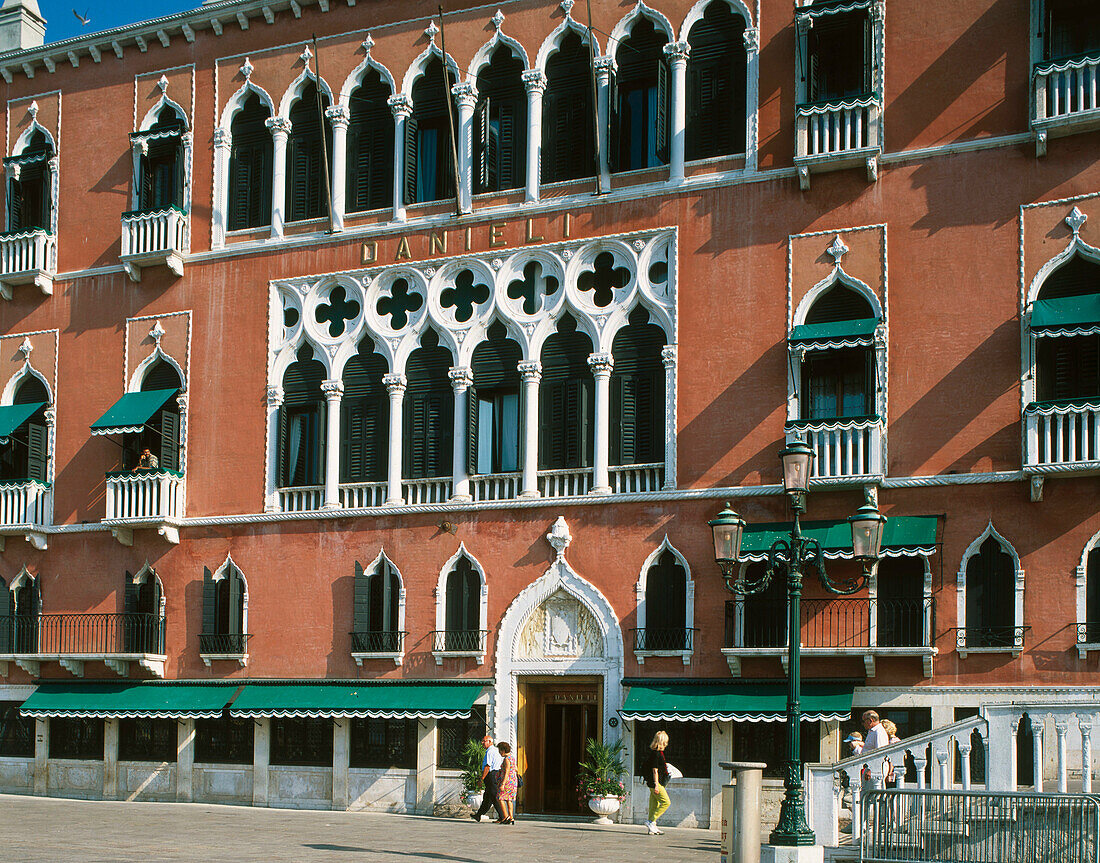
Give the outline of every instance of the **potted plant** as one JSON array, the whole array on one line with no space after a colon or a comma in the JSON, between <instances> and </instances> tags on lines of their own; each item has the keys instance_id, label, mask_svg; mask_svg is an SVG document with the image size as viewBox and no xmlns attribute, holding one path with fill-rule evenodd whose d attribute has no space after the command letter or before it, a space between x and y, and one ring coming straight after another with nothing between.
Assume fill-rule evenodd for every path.
<instances>
[{"instance_id":1,"label":"potted plant","mask_svg":"<svg viewBox=\"0 0 1100 863\"><path fill-rule=\"evenodd\" d=\"M462 766L462 782L463 786L462 801L475 810L479 809L483 800L484 785L481 776L483 762L486 750L478 740L468 740L461 753L460 762Z\"/></svg>"},{"instance_id":2,"label":"potted plant","mask_svg":"<svg viewBox=\"0 0 1100 863\"><path fill-rule=\"evenodd\" d=\"M625 798L626 792L622 777L627 771L622 759L625 747L621 739L611 743L604 743L594 738L586 740L585 758L579 765L577 789L579 799L587 804L592 812L598 816L595 824L612 824L610 816L618 812L621 803Z\"/></svg>"}]
</instances>

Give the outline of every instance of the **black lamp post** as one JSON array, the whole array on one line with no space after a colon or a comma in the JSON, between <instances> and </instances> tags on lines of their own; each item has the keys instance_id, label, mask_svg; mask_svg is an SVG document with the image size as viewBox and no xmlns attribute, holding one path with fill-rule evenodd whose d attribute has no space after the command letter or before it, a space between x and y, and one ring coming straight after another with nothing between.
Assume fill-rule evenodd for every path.
<instances>
[{"instance_id":1,"label":"black lamp post","mask_svg":"<svg viewBox=\"0 0 1100 863\"><path fill-rule=\"evenodd\" d=\"M752 581L737 576L738 561L745 522L729 506L709 523L713 532L716 562L721 570L727 590L739 596L763 592L773 580L785 573L788 591L788 695L786 717L788 737L787 757L784 782L785 792L777 825L769 839L770 844L782 846L805 846L815 844L815 837L807 822L801 773L800 738L800 606L803 572L808 566L816 569L821 584L831 593L841 595L853 594L864 586L880 553L882 531L886 520L872 504L866 504L848 519L851 527L854 557L862 563L862 573L843 582L833 581L827 574L822 550L817 540L802 536L800 518L805 511L806 494L814 453L804 442L796 441L779 454L783 467L784 488L794 514L789 540L781 539L774 542L768 553L767 568L759 579Z\"/></svg>"}]
</instances>

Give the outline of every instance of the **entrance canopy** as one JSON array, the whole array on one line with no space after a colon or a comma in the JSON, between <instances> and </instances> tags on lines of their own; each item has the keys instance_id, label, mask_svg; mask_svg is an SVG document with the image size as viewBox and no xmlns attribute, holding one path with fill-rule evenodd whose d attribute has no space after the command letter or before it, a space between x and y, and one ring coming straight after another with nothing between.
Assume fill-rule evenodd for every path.
<instances>
[{"instance_id":1,"label":"entrance canopy","mask_svg":"<svg viewBox=\"0 0 1100 863\"><path fill-rule=\"evenodd\" d=\"M138 392L126 393L102 416L90 427L92 435L104 435L122 433L138 433L144 430L145 425L166 402L180 390L176 389L161 389Z\"/></svg>"},{"instance_id":2,"label":"entrance canopy","mask_svg":"<svg viewBox=\"0 0 1100 863\"><path fill-rule=\"evenodd\" d=\"M337 683L314 683L302 682L248 683L230 708L230 716L243 717L315 718L341 717L402 719L419 718L450 719L470 717L472 705L482 691L484 681L432 683L377 683L359 682Z\"/></svg>"},{"instance_id":3,"label":"entrance canopy","mask_svg":"<svg viewBox=\"0 0 1100 863\"><path fill-rule=\"evenodd\" d=\"M20 708L22 716L38 718L55 717L104 718L217 718L239 688L239 684L156 682L141 683L111 682L54 682L41 684Z\"/></svg>"},{"instance_id":4,"label":"entrance canopy","mask_svg":"<svg viewBox=\"0 0 1100 863\"><path fill-rule=\"evenodd\" d=\"M46 404L44 401L34 403L0 406L0 438L7 438L36 412Z\"/></svg>"},{"instance_id":5,"label":"entrance canopy","mask_svg":"<svg viewBox=\"0 0 1100 863\"><path fill-rule=\"evenodd\" d=\"M663 721L732 721L773 722L786 721L787 684L770 683L652 683L631 685L620 714L622 720ZM801 688L802 721L847 720L851 715L854 684L805 682Z\"/></svg>"},{"instance_id":6,"label":"entrance canopy","mask_svg":"<svg viewBox=\"0 0 1100 863\"><path fill-rule=\"evenodd\" d=\"M1032 307L1031 328L1033 335L1050 336L1067 336L1090 335L1100 332L1100 294L1089 294L1077 296L1035 301Z\"/></svg>"},{"instance_id":7,"label":"entrance canopy","mask_svg":"<svg viewBox=\"0 0 1100 863\"><path fill-rule=\"evenodd\" d=\"M883 533L881 554L886 557L925 556L934 554L936 547L937 516L900 516L888 518ZM822 520L801 522L803 537L817 540L826 558L852 558L851 529L847 520ZM747 524L743 533L741 560L756 562L767 560L768 552L775 541L782 539L790 541L790 522Z\"/></svg>"}]
</instances>

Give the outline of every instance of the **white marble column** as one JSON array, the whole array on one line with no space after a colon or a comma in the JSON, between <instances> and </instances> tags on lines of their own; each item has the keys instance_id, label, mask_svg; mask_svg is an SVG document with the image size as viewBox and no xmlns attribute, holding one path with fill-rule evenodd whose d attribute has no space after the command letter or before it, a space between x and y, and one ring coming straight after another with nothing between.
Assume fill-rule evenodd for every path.
<instances>
[{"instance_id":1,"label":"white marble column","mask_svg":"<svg viewBox=\"0 0 1100 863\"><path fill-rule=\"evenodd\" d=\"M615 62L613 57L605 56L596 59L595 66L597 77L597 114L598 122L600 187L603 192L610 192L609 145L610 79L615 70Z\"/></svg>"},{"instance_id":2,"label":"white marble column","mask_svg":"<svg viewBox=\"0 0 1100 863\"><path fill-rule=\"evenodd\" d=\"M35 726L35 748L32 787L33 794L37 796L46 796L48 788L48 762L49 740L49 719L38 718L34 720Z\"/></svg>"},{"instance_id":3,"label":"white marble column","mask_svg":"<svg viewBox=\"0 0 1100 863\"><path fill-rule=\"evenodd\" d=\"M267 806L269 795L270 725L270 718L265 718L254 719L253 801L253 806Z\"/></svg>"},{"instance_id":4,"label":"white marble column","mask_svg":"<svg viewBox=\"0 0 1100 863\"><path fill-rule=\"evenodd\" d=\"M743 39L746 52L746 98L745 102L746 120L746 147L745 172L756 172L758 160L758 114L759 92L759 34L757 28L745 28Z\"/></svg>"},{"instance_id":5,"label":"white marble column","mask_svg":"<svg viewBox=\"0 0 1100 863\"><path fill-rule=\"evenodd\" d=\"M541 379L541 365L538 361L520 362L518 368L523 384L523 425L524 431L521 497L539 497L537 481L538 461L539 387Z\"/></svg>"},{"instance_id":6,"label":"white marble column","mask_svg":"<svg viewBox=\"0 0 1100 863\"><path fill-rule=\"evenodd\" d=\"M226 229L229 177L229 165L231 149L231 135L228 130L217 128L214 132L214 172L215 192L213 198L211 212L211 248L219 248L224 246Z\"/></svg>"},{"instance_id":7,"label":"white marble column","mask_svg":"<svg viewBox=\"0 0 1100 863\"><path fill-rule=\"evenodd\" d=\"M326 401L326 431L325 476L324 484L325 492L324 509L340 508L339 490L341 405L343 386L340 380L324 380L321 385Z\"/></svg>"},{"instance_id":8,"label":"white marble column","mask_svg":"<svg viewBox=\"0 0 1100 863\"><path fill-rule=\"evenodd\" d=\"M280 385L272 385L267 388L268 433L267 448L267 463L264 512L275 512L279 511L278 486L279 462L279 410L284 400L284 391Z\"/></svg>"},{"instance_id":9,"label":"white marble column","mask_svg":"<svg viewBox=\"0 0 1100 863\"><path fill-rule=\"evenodd\" d=\"M676 410L677 400L676 374L677 352L677 345L666 345L662 350L661 354L665 372L665 428L664 432L665 444L664 460L665 464L663 489L675 489L677 480L676 450L677 442L677 414Z\"/></svg>"},{"instance_id":10,"label":"white marble column","mask_svg":"<svg viewBox=\"0 0 1100 863\"><path fill-rule=\"evenodd\" d=\"M1044 722L1040 719L1030 718L1034 748L1033 754L1034 791L1041 793L1044 789L1044 759L1043 755L1044 747Z\"/></svg>"},{"instance_id":11,"label":"white marble column","mask_svg":"<svg viewBox=\"0 0 1100 863\"><path fill-rule=\"evenodd\" d=\"M284 234L284 215L286 195L286 178L287 144L292 125L288 119L280 117L270 117L265 122L273 137L272 195L271 220L271 238L281 238Z\"/></svg>"},{"instance_id":12,"label":"white marble column","mask_svg":"<svg viewBox=\"0 0 1100 863\"><path fill-rule=\"evenodd\" d=\"M326 109L325 114L332 125L333 137L332 172L331 178L332 188L331 192L332 206L332 227L334 231L342 231L344 226L344 218L346 207L347 137L350 115L348 108L342 105L336 105Z\"/></svg>"},{"instance_id":13,"label":"white marble column","mask_svg":"<svg viewBox=\"0 0 1100 863\"><path fill-rule=\"evenodd\" d=\"M393 220L401 222L406 221L406 214L404 198L404 183L406 154L405 149L405 136L406 120L412 115L412 102L404 93L389 97L388 102L394 117L394 176L393 199Z\"/></svg>"},{"instance_id":14,"label":"white marble column","mask_svg":"<svg viewBox=\"0 0 1100 863\"><path fill-rule=\"evenodd\" d=\"M592 494L607 494L611 492L608 467L609 459L610 379L613 366L613 357L609 354L596 353L589 356L588 362L595 380L594 472Z\"/></svg>"},{"instance_id":15,"label":"white marble column","mask_svg":"<svg viewBox=\"0 0 1100 863\"><path fill-rule=\"evenodd\" d=\"M473 127L473 120L477 97L477 89L469 82L461 82L451 87L457 108L456 140L457 150L457 168L456 185L459 213L470 213L472 209Z\"/></svg>"},{"instance_id":16,"label":"white marble column","mask_svg":"<svg viewBox=\"0 0 1100 863\"><path fill-rule=\"evenodd\" d=\"M178 719L177 724L176 802L191 802L193 798L193 777L194 755L195 727L194 721L190 719Z\"/></svg>"},{"instance_id":17,"label":"white marble column","mask_svg":"<svg viewBox=\"0 0 1100 863\"><path fill-rule=\"evenodd\" d=\"M416 799L415 810L417 814L433 814L435 802L436 754L436 719L417 719L418 734L416 785Z\"/></svg>"},{"instance_id":18,"label":"white marble column","mask_svg":"<svg viewBox=\"0 0 1100 863\"><path fill-rule=\"evenodd\" d=\"M179 413L179 417L178 440L179 444L178 457L178 469L180 473L186 474L186 449L188 413L188 397L186 387L182 387L176 397L176 401Z\"/></svg>"},{"instance_id":19,"label":"white marble column","mask_svg":"<svg viewBox=\"0 0 1100 863\"><path fill-rule=\"evenodd\" d=\"M331 808L336 811L346 811L349 807L350 798L349 793L349 757L350 727L353 720L349 717L334 719L333 738L333 752L332 799Z\"/></svg>"},{"instance_id":20,"label":"white marble column","mask_svg":"<svg viewBox=\"0 0 1100 863\"><path fill-rule=\"evenodd\" d=\"M147 139L132 141L131 151L132 159L132 177L130 210L134 211L139 208L140 194L140 189L142 177L141 165L142 157L148 155L149 144ZM9 178L18 179L19 164L8 167Z\"/></svg>"},{"instance_id":21,"label":"white marble column","mask_svg":"<svg viewBox=\"0 0 1100 863\"><path fill-rule=\"evenodd\" d=\"M406 377L399 373L389 373L383 376L383 382L389 392L389 437L388 460L388 487L387 504L399 504L403 503L402 488L403 422L403 398L407 383Z\"/></svg>"},{"instance_id":22,"label":"white marble column","mask_svg":"<svg viewBox=\"0 0 1100 863\"><path fill-rule=\"evenodd\" d=\"M664 55L669 58L671 69L671 101L669 123L669 148L670 180L674 182L683 181L685 174L686 112L686 74L690 45L686 42L672 42L664 46Z\"/></svg>"},{"instance_id":23,"label":"white marble column","mask_svg":"<svg viewBox=\"0 0 1100 863\"><path fill-rule=\"evenodd\" d=\"M543 108L543 96L547 83L546 77L540 70L532 69L522 73L522 80L526 89L528 114L527 133L526 183L525 200L530 203L539 200L539 193Z\"/></svg>"},{"instance_id":24,"label":"white marble column","mask_svg":"<svg viewBox=\"0 0 1100 863\"><path fill-rule=\"evenodd\" d=\"M103 800L110 800L117 799L119 795L118 766L119 719L103 719Z\"/></svg>"},{"instance_id":25,"label":"white marble column","mask_svg":"<svg viewBox=\"0 0 1100 863\"><path fill-rule=\"evenodd\" d=\"M469 478L471 466L467 464L468 447L467 438L469 431L467 425L469 388L473 382L472 370L468 367L454 367L448 370L454 393L453 436L453 487L451 499L455 501L467 501L471 499Z\"/></svg>"}]
</instances>

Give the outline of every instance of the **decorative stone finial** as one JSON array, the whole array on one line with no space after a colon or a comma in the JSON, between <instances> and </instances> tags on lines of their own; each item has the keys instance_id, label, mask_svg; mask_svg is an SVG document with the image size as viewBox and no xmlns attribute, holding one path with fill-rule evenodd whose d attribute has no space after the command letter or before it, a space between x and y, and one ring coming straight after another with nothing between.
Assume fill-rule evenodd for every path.
<instances>
[{"instance_id":1,"label":"decorative stone finial","mask_svg":"<svg viewBox=\"0 0 1100 863\"><path fill-rule=\"evenodd\" d=\"M570 17L572 9L574 5L574 0L563 0L560 4L560 8L561 8L566 17Z\"/></svg>"},{"instance_id":2,"label":"decorative stone finial","mask_svg":"<svg viewBox=\"0 0 1100 863\"><path fill-rule=\"evenodd\" d=\"M1079 232L1086 222L1088 217L1075 205L1064 221L1070 228L1075 239L1079 236Z\"/></svg>"},{"instance_id":3,"label":"decorative stone finial","mask_svg":"<svg viewBox=\"0 0 1100 863\"><path fill-rule=\"evenodd\" d=\"M842 259L850 250L843 242L838 234L826 252L834 258L834 266L840 266Z\"/></svg>"},{"instance_id":4,"label":"decorative stone finial","mask_svg":"<svg viewBox=\"0 0 1100 863\"><path fill-rule=\"evenodd\" d=\"M240 71L246 81L249 81L254 68L247 56L240 69Z\"/></svg>"},{"instance_id":5,"label":"decorative stone finial","mask_svg":"<svg viewBox=\"0 0 1100 863\"><path fill-rule=\"evenodd\" d=\"M19 350L24 356L25 361L29 361L30 355L33 349L33 346L28 337L25 336L19 348Z\"/></svg>"},{"instance_id":6,"label":"decorative stone finial","mask_svg":"<svg viewBox=\"0 0 1100 863\"><path fill-rule=\"evenodd\" d=\"M159 320L156 320L148 335L153 339L156 347L159 348L161 340L166 333Z\"/></svg>"},{"instance_id":7,"label":"decorative stone finial","mask_svg":"<svg viewBox=\"0 0 1100 863\"><path fill-rule=\"evenodd\" d=\"M433 18L430 22L428 27L424 30L424 34L428 37L430 42L434 45L436 35L440 32L439 28Z\"/></svg>"},{"instance_id":8,"label":"decorative stone finial","mask_svg":"<svg viewBox=\"0 0 1100 863\"><path fill-rule=\"evenodd\" d=\"M375 43L369 31L366 37L361 44L361 47L368 58Z\"/></svg>"},{"instance_id":9,"label":"decorative stone finial","mask_svg":"<svg viewBox=\"0 0 1100 863\"><path fill-rule=\"evenodd\" d=\"M547 540L555 550L558 562L564 560L566 550L572 540L567 524L563 516L559 516L552 526L550 531L547 535Z\"/></svg>"},{"instance_id":10,"label":"decorative stone finial","mask_svg":"<svg viewBox=\"0 0 1100 863\"><path fill-rule=\"evenodd\" d=\"M500 31L502 25L505 19L505 16L499 8L490 20L496 30Z\"/></svg>"},{"instance_id":11,"label":"decorative stone finial","mask_svg":"<svg viewBox=\"0 0 1100 863\"><path fill-rule=\"evenodd\" d=\"M307 70L309 69L311 59L313 58L313 54L309 46L307 44L300 56L300 59Z\"/></svg>"},{"instance_id":12,"label":"decorative stone finial","mask_svg":"<svg viewBox=\"0 0 1100 863\"><path fill-rule=\"evenodd\" d=\"M36 101L32 101L28 109L28 113L32 122L36 122L38 111L39 113L39 107Z\"/></svg>"},{"instance_id":13,"label":"decorative stone finial","mask_svg":"<svg viewBox=\"0 0 1100 863\"><path fill-rule=\"evenodd\" d=\"M162 74L158 80L157 85L160 90L163 96L166 92L169 82L165 75Z\"/></svg>"}]
</instances>

